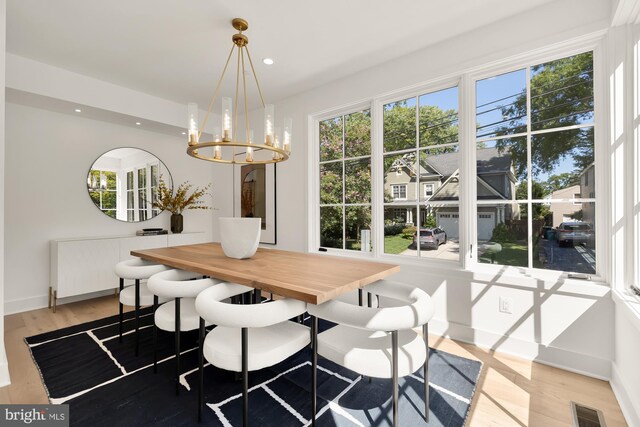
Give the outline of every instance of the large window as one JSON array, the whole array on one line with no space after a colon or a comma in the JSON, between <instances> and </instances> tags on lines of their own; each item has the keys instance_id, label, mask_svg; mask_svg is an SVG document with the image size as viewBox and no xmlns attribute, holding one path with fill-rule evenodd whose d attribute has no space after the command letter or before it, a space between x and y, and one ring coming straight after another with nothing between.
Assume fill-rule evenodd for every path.
<instances>
[{"instance_id":1,"label":"large window","mask_svg":"<svg viewBox=\"0 0 640 427\"><path fill-rule=\"evenodd\" d=\"M478 258L480 262L595 274L595 212L593 58L590 52L535 65L476 81L476 153Z\"/></svg>"},{"instance_id":2,"label":"large window","mask_svg":"<svg viewBox=\"0 0 640 427\"><path fill-rule=\"evenodd\" d=\"M371 249L376 256L389 255L411 258L430 258L463 262L465 266L486 263L596 275L596 182L593 53L587 52L542 62L522 63L521 67L460 76L464 89L460 94L457 83L446 84L373 100L376 111L331 116L318 121L319 164L317 169L319 196L317 231L319 245L326 248L369 250L361 241L373 229ZM461 239L469 244L463 249L460 245ZM459 124L459 114L463 115L465 121ZM370 128L375 136L371 145Z\"/></svg>"},{"instance_id":3,"label":"large window","mask_svg":"<svg viewBox=\"0 0 640 427\"><path fill-rule=\"evenodd\" d=\"M457 86L389 103L383 106L383 159L382 172L384 179L383 195L384 205L384 253L397 254L408 256L423 256L454 260L459 259L458 241L459 171L458 91ZM443 229L443 233L432 233L435 228Z\"/></svg>"},{"instance_id":4,"label":"large window","mask_svg":"<svg viewBox=\"0 0 640 427\"><path fill-rule=\"evenodd\" d=\"M320 247L364 251L371 252L371 121L370 110L364 110L323 120L319 125L319 153L320 167L319 171Z\"/></svg>"}]
</instances>

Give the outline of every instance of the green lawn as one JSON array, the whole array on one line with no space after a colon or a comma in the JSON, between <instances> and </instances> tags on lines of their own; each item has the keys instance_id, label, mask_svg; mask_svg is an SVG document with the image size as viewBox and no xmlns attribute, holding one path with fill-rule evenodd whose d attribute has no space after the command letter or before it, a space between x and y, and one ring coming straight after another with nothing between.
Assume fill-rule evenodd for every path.
<instances>
[{"instance_id":1,"label":"green lawn","mask_svg":"<svg viewBox=\"0 0 640 427\"><path fill-rule=\"evenodd\" d=\"M385 236L384 239L385 239L384 244L385 253L390 254L399 254L408 248L412 241L411 239L406 239L400 234L396 235Z\"/></svg>"},{"instance_id":2,"label":"green lawn","mask_svg":"<svg viewBox=\"0 0 640 427\"><path fill-rule=\"evenodd\" d=\"M527 244L525 240L513 243L503 243L501 251L495 254L494 263L504 265L518 266L527 267L528 261ZM489 254L479 254L479 261L482 263L491 263L492 261Z\"/></svg>"}]
</instances>

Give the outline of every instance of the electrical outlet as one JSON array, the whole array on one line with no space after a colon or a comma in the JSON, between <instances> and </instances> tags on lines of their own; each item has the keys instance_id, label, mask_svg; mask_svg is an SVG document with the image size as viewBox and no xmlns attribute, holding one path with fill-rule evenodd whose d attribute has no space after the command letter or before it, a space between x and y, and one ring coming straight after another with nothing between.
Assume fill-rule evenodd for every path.
<instances>
[{"instance_id":1,"label":"electrical outlet","mask_svg":"<svg viewBox=\"0 0 640 427\"><path fill-rule=\"evenodd\" d=\"M512 298L504 297L499 297L499 311L503 313L512 314L512 310L513 302Z\"/></svg>"}]
</instances>

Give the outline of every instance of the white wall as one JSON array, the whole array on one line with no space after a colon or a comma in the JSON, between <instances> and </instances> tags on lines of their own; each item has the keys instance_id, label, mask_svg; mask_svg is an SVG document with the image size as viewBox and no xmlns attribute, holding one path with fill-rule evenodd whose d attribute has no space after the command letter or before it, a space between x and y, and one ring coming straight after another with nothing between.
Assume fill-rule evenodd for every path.
<instances>
[{"instance_id":1,"label":"white wall","mask_svg":"<svg viewBox=\"0 0 640 427\"><path fill-rule=\"evenodd\" d=\"M169 213L165 212L157 217L142 223L125 223L108 217L98 210L89 197L86 187L86 178L89 169L98 156L111 149L119 147L137 147L151 152L163 161L170 171L176 185L188 180L196 186L203 186L213 180L211 164L186 156L184 139L146 131L141 128L127 127L84 118L80 115L64 114L7 102L6 111L6 175L5 246L11 249L5 253L6 270L5 309L8 313L46 306L49 282L49 240L58 238L121 235L134 235L135 231L144 227L158 227L169 228ZM184 231L202 231L212 233L212 211L192 210L184 213Z\"/></svg>"},{"instance_id":2,"label":"white wall","mask_svg":"<svg viewBox=\"0 0 640 427\"><path fill-rule=\"evenodd\" d=\"M640 303L635 303L636 309L632 311L622 298L616 298L615 317L615 357L612 369L612 377L611 384L628 424L632 426L640 426Z\"/></svg>"},{"instance_id":3,"label":"white wall","mask_svg":"<svg viewBox=\"0 0 640 427\"><path fill-rule=\"evenodd\" d=\"M4 265L4 248L6 244L4 240L4 205L5 195L4 188L5 178L4 174L0 174L0 240L3 242L0 246L0 332L2 332L2 337L0 337L0 387L9 384L10 380L4 342L4 292L5 288ZM0 87L4 87L5 81L5 53L6 31L6 0L0 0ZM0 170L4 170L5 162L5 93L1 90L0 97Z\"/></svg>"},{"instance_id":4,"label":"white wall","mask_svg":"<svg viewBox=\"0 0 640 427\"><path fill-rule=\"evenodd\" d=\"M450 336L603 378L609 378L611 361L613 357L613 304L610 297L610 288L605 285L589 283L565 283L552 277L544 281L511 274L510 268L496 275L482 275L462 270L456 265L447 267L406 263L394 279L422 287L433 296L437 309L434 321L430 325L433 332ZM565 0L551 3L525 14L464 35L375 67L363 72L276 103L277 120L287 115L293 118L294 128L293 154L289 160L278 165L278 248L305 252L308 248L307 232L315 226L307 221L307 202L308 150L317 148L309 146L307 123L308 115L369 99L375 96L416 85L512 56L609 28L609 3L597 0L577 1ZM498 313L498 299L501 295L514 300L514 314ZM253 112L251 127L262 130L260 112Z\"/></svg>"}]
</instances>

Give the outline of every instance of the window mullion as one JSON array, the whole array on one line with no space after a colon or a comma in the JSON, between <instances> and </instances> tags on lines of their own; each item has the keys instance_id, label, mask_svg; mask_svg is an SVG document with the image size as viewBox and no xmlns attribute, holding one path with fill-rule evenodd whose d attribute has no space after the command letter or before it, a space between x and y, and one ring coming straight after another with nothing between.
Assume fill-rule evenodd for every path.
<instances>
[{"instance_id":1,"label":"window mullion","mask_svg":"<svg viewBox=\"0 0 640 427\"><path fill-rule=\"evenodd\" d=\"M473 82L470 76L467 74L462 76L459 87L459 113L460 165L459 224L459 249L463 268L468 269L475 265L477 257L477 237L475 231L477 226L475 221L477 208L475 203L476 195L476 185L472 185L477 181L475 166L476 125L475 90Z\"/></svg>"},{"instance_id":2,"label":"window mullion","mask_svg":"<svg viewBox=\"0 0 640 427\"><path fill-rule=\"evenodd\" d=\"M384 208L383 204L384 182L383 163L383 149L382 110L383 106L378 102L373 102L371 106L371 192L371 202L372 228L376 235L372 232L373 242L373 255L377 257L384 253Z\"/></svg>"},{"instance_id":3,"label":"window mullion","mask_svg":"<svg viewBox=\"0 0 640 427\"><path fill-rule=\"evenodd\" d=\"M420 97L416 96L415 126L416 130L415 135L416 135L415 142L415 155L416 181L414 186L416 217L414 220L417 236L419 240L421 226L420 217L421 219L420 198L419 190L420 188L420 114ZM416 247L417 253L417 257L421 258L421 244L417 244ZM408 187L407 189L404 191L408 191Z\"/></svg>"},{"instance_id":4,"label":"window mullion","mask_svg":"<svg viewBox=\"0 0 640 427\"><path fill-rule=\"evenodd\" d=\"M345 121L347 116L343 114L342 119L342 180L343 178L342 187L342 225L343 241L342 239L343 246L342 250L346 249L346 205L345 207L346 199L346 171L345 156L346 152L345 147L345 134L346 134L345 130L346 126Z\"/></svg>"},{"instance_id":5,"label":"window mullion","mask_svg":"<svg viewBox=\"0 0 640 427\"><path fill-rule=\"evenodd\" d=\"M526 97L527 149L527 210L527 225L528 267L533 268L533 213L532 196L533 176L532 169L531 146L532 139L531 130L531 118L532 114L531 109L531 67L527 66L525 71Z\"/></svg>"}]
</instances>

